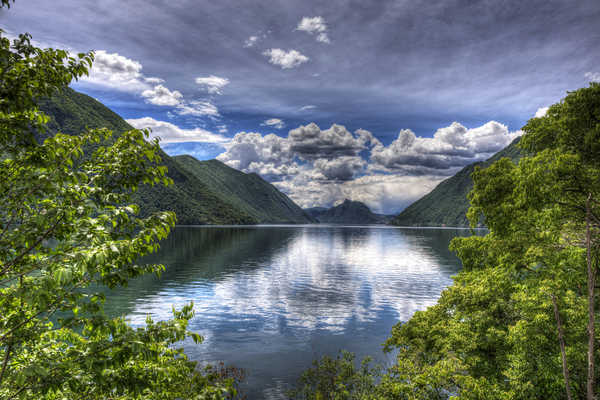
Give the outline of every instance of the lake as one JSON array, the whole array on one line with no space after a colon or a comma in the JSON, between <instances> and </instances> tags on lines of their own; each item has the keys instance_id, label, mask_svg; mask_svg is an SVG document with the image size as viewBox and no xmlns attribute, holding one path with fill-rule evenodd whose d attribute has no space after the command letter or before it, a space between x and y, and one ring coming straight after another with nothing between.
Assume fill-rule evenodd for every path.
<instances>
[{"instance_id":1,"label":"lake","mask_svg":"<svg viewBox=\"0 0 600 400\"><path fill-rule=\"evenodd\" d=\"M400 321L406 321L414 312L435 304L442 290L453 282L451 277L460 270L460 261L446 248L453 237L470 235L469 230L453 229L402 228L379 226L297 225L289 226L177 227L161 245L161 251L146 260L168 266L160 279L154 276L144 276L109 294L106 307L111 315L125 315L134 324L143 324L148 313L157 319L170 318L172 305L178 307L194 301L196 314L188 327L206 338L201 345L186 340L183 345L189 357L202 363L224 362L247 371L247 377L242 388L248 399L280 399L314 359L326 354L335 356L341 348L355 352L358 359L368 354L384 365L393 362L393 355L382 353L381 345L389 335L393 325Z\"/></svg>"}]
</instances>

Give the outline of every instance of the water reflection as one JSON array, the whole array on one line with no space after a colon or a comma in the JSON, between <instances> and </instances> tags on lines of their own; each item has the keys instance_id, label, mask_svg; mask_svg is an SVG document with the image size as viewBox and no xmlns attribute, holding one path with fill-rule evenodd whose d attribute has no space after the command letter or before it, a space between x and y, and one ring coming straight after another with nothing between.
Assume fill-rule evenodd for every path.
<instances>
[{"instance_id":1,"label":"water reflection","mask_svg":"<svg viewBox=\"0 0 600 400\"><path fill-rule=\"evenodd\" d=\"M162 278L148 277L136 280L127 288L114 292L108 304L111 313L125 313L134 324L142 323L148 313L160 319L169 317L172 305L180 306L190 301L195 301L196 316L189 327L205 336L205 343L199 346L186 342L186 352L194 359L208 362L219 360L247 369L250 375L245 388L250 398L278 398L289 383L294 381L315 357L344 348L362 355L369 354L384 358L379 348L396 322L407 319L416 311L434 304L443 288L451 283L451 277L460 267L458 260L447 250L448 242L457 235L468 235L468 231L448 229L402 229L382 227L349 227L313 225L309 226L276 227L177 228L163 244L161 252L148 261L169 265Z\"/></svg>"}]
</instances>

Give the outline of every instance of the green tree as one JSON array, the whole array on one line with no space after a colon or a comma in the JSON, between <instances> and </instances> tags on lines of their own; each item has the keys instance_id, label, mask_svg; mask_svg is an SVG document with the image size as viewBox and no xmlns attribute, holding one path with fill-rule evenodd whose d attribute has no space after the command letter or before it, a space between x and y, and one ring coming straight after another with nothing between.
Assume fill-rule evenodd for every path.
<instances>
[{"instance_id":1,"label":"green tree","mask_svg":"<svg viewBox=\"0 0 600 400\"><path fill-rule=\"evenodd\" d=\"M106 129L89 130L76 136L58 134L41 141L48 118L36 108L36 100L52 94L87 73L94 54L80 54L73 58L63 50L35 48L26 33L11 42L0 32L0 399L126 398L181 399L227 398L235 394L231 380L221 378L218 371L200 371L175 344L188 337L199 343L203 338L187 329L188 320L193 316L193 304L174 311L172 320L156 322L148 318L144 327L132 328L121 318L109 318L103 312L104 295L92 289L101 286L114 287L127 284L128 280L145 273L160 273L164 266L139 264L136 259L158 249L158 242L168 234L176 221L173 213L157 213L145 218L137 217L137 206L130 203L130 196L140 185L168 184L158 153L158 143L147 141L148 131L132 130L115 137ZM10 5L3 0L0 6Z\"/></svg>"},{"instance_id":2,"label":"green tree","mask_svg":"<svg viewBox=\"0 0 600 400\"><path fill-rule=\"evenodd\" d=\"M600 379L595 365L600 357L594 343L599 339L595 326L598 308L595 284L600 254L598 201L600 194L600 84L593 83L588 87L568 94L564 100L552 106L545 117L529 120L519 146L529 154L516 165L508 159L501 159L485 169L478 169L473 173L474 187L470 195L471 206L468 216L473 226L483 218L490 231L486 236L455 239L450 246L463 261L463 271L457 275L453 286L444 291L437 305L423 312L417 312L409 322L395 326L387 347L399 349L398 363L381 381L390 398L446 398L450 396L468 399L534 399L593 398Z\"/></svg>"}]
</instances>

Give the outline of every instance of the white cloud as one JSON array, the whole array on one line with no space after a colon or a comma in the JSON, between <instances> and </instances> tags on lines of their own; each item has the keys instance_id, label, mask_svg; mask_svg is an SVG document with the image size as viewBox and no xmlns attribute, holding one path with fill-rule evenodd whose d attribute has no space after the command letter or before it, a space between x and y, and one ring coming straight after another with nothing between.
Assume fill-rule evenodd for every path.
<instances>
[{"instance_id":1,"label":"white cloud","mask_svg":"<svg viewBox=\"0 0 600 400\"><path fill-rule=\"evenodd\" d=\"M226 163L232 167L247 172L255 172L264 175L282 176L288 174L288 169L282 166L293 164L293 156L290 150L290 146L287 139L273 134L269 134L264 136L259 133L248 132L241 132L236 134L232 140L224 147L228 150L217 158L221 161ZM270 171L267 173L261 170L266 168Z\"/></svg>"},{"instance_id":2,"label":"white cloud","mask_svg":"<svg viewBox=\"0 0 600 400\"><path fill-rule=\"evenodd\" d=\"M82 80L96 85L103 86L122 91L139 92L150 88L150 82L145 79L160 79L158 78L145 78L142 72L142 63L128 58L116 53L108 53L104 50L99 50L95 52L95 58L89 77L83 77Z\"/></svg>"},{"instance_id":3,"label":"white cloud","mask_svg":"<svg viewBox=\"0 0 600 400\"><path fill-rule=\"evenodd\" d=\"M261 126L268 126L272 127L276 129L281 129L285 127L285 123L281 119L275 118L265 120L262 124L261 122Z\"/></svg>"},{"instance_id":4,"label":"white cloud","mask_svg":"<svg viewBox=\"0 0 600 400\"><path fill-rule=\"evenodd\" d=\"M535 117L538 118L544 117L549 109L549 107L541 107L543 108L538 108L535 114Z\"/></svg>"},{"instance_id":5,"label":"white cloud","mask_svg":"<svg viewBox=\"0 0 600 400\"><path fill-rule=\"evenodd\" d=\"M326 130L313 123L290 130L287 137L240 132L228 143L224 145L226 151L216 158L239 170L258 173L286 193L302 207L331 206L336 202L346 198L363 202L376 212L396 213L434 188L436 184L462 167L473 162L486 159L516 138L521 132L509 132L506 126L493 120L479 127L470 129L456 122L446 127L438 129L431 138L416 136L411 130L402 130L390 145L384 146L371 132L361 129L351 132L343 126L334 124Z\"/></svg>"},{"instance_id":6,"label":"white cloud","mask_svg":"<svg viewBox=\"0 0 600 400\"><path fill-rule=\"evenodd\" d=\"M157 77L147 77L142 72L142 63L115 53L108 53L104 50L95 51L95 59L89 77L83 78L84 82L105 87L114 90L130 92L140 96L152 105L173 107L175 112L180 115L203 116L209 116L216 117L220 115L216 106L207 100L185 100L181 92L175 90L171 90L163 84L164 80ZM208 93L221 93L221 89L229 83L228 79L211 75L207 77L198 77L195 82L205 87ZM175 115L169 111L168 115L171 119Z\"/></svg>"},{"instance_id":7,"label":"white cloud","mask_svg":"<svg viewBox=\"0 0 600 400\"><path fill-rule=\"evenodd\" d=\"M225 144L231 140L223 136L200 128L188 129L181 128L171 123L154 119L150 117L144 117L142 118L126 120L129 124L138 129L150 128L152 132L150 136L151 139L161 137L161 142L168 143L195 142L216 143Z\"/></svg>"},{"instance_id":8,"label":"white cloud","mask_svg":"<svg viewBox=\"0 0 600 400\"><path fill-rule=\"evenodd\" d=\"M191 102L182 103L177 106L176 110L177 114L181 115L204 116L211 116L215 117L219 116L219 112L217 107L209 101L189 101Z\"/></svg>"},{"instance_id":9,"label":"white cloud","mask_svg":"<svg viewBox=\"0 0 600 400\"><path fill-rule=\"evenodd\" d=\"M147 99L148 102L155 105L164 106L176 106L180 104L183 96L178 90L171 91L164 86L159 84L152 89L148 89L142 92L141 96Z\"/></svg>"},{"instance_id":10,"label":"white cloud","mask_svg":"<svg viewBox=\"0 0 600 400\"><path fill-rule=\"evenodd\" d=\"M456 122L447 127L438 129L432 138L417 137L412 131L407 129L400 131L397 138L387 147L380 145L374 147L371 153L372 169L380 168L386 171L412 171L416 174L419 169L423 173L429 173L433 170L437 170L441 173L450 174L455 172L456 168L478 161L486 159L494 153L507 146L512 140L521 135L522 131L510 132L506 126L495 121L491 121L477 128L469 129Z\"/></svg>"},{"instance_id":11,"label":"white cloud","mask_svg":"<svg viewBox=\"0 0 600 400\"><path fill-rule=\"evenodd\" d=\"M218 132L221 133L227 133L228 131L228 129L226 125L217 125Z\"/></svg>"},{"instance_id":12,"label":"white cloud","mask_svg":"<svg viewBox=\"0 0 600 400\"><path fill-rule=\"evenodd\" d=\"M303 17L299 23L296 29L297 30L306 32L312 35L316 35L316 40L323 43L331 43L327 33L327 26L322 16L318 16L316 17Z\"/></svg>"},{"instance_id":13,"label":"white cloud","mask_svg":"<svg viewBox=\"0 0 600 400\"><path fill-rule=\"evenodd\" d=\"M254 36L250 36L244 43L244 47L247 48L253 47L258 41L260 37L252 35Z\"/></svg>"},{"instance_id":14,"label":"white cloud","mask_svg":"<svg viewBox=\"0 0 600 400\"><path fill-rule=\"evenodd\" d=\"M313 110L317 108L315 105L306 105L302 107L301 106L300 111L304 111Z\"/></svg>"},{"instance_id":15,"label":"white cloud","mask_svg":"<svg viewBox=\"0 0 600 400\"><path fill-rule=\"evenodd\" d=\"M584 74L585 78L592 82L600 82L600 72L588 72Z\"/></svg>"},{"instance_id":16,"label":"white cloud","mask_svg":"<svg viewBox=\"0 0 600 400\"><path fill-rule=\"evenodd\" d=\"M263 55L269 57L269 63L279 66L283 69L290 69L298 66L308 61L310 58L302 54L296 50L291 50L287 51L277 48L273 48L263 52Z\"/></svg>"},{"instance_id":17,"label":"white cloud","mask_svg":"<svg viewBox=\"0 0 600 400\"><path fill-rule=\"evenodd\" d=\"M211 75L207 77L197 77L195 80L196 84L197 84L204 88L208 93L213 94L222 94L222 89L230 83L229 79L215 76Z\"/></svg>"}]
</instances>

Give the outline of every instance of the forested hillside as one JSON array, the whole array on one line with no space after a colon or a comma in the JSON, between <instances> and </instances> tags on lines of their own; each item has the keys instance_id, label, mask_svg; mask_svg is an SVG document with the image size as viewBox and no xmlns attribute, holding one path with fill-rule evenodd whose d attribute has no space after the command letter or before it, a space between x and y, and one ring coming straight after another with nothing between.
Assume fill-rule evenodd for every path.
<instances>
[{"instance_id":1,"label":"forested hillside","mask_svg":"<svg viewBox=\"0 0 600 400\"><path fill-rule=\"evenodd\" d=\"M200 161L191 156L182 155L174 157L174 160L196 178L200 180L212 190L227 198L236 208L242 211L261 223L309 223L315 221L288 197L258 175L253 173L247 174L228 166L217 160Z\"/></svg>"},{"instance_id":2,"label":"forested hillside","mask_svg":"<svg viewBox=\"0 0 600 400\"><path fill-rule=\"evenodd\" d=\"M145 216L157 211L172 211L177 214L177 224L244 224L290 222L310 222L311 218L307 216L290 199L271 185L256 176L251 176L229 168L228 173L223 172L227 167L217 161L204 163L204 168L200 171L189 170L192 163L186 162L186 167L182 166L173 158L161 151L160 155L164 164L168 169L168 176L174 181L173 185L166 186L143 187L133 197L141 206L141 215ZM46 136L59 131L70 134L78 134L88 128L96 128L105 127L119 133L133 128L118 115L91 97L67 88L51 98L40 101L39 108L51 117ZM230 188L239 188L242 192L235 193ZM243 194L244 198L238 198L238 194ZM180 160L188 160L184 156ZM257 204L249 204L256 200Z\"/></svg>"}]
</instances>

